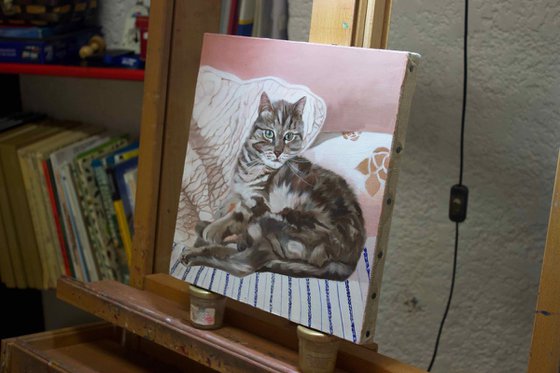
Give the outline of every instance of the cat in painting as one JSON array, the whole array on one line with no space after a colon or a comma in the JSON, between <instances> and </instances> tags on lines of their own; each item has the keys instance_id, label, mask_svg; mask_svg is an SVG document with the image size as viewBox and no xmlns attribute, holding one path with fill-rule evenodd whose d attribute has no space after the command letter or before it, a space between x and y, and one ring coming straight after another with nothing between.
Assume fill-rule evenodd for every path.
<instances>
[{"instance_id":1,"label":"cat in painting","mask_svg":"<svg viewBox=\"0 0 560 373\"><path fill-rule=\"evenodd\" d=\"M264 91L260 98L257 118L237 160L229 195L213 222L201 221L196 225L197 240L193 247L186 250L182 256L182 262L188 266L208 266L220 269L241 277L257 272L272 272L297 277L311 277L341 281L347 279L354 271L364 247L366 235L361 208L353 191L342 177L313 163L301 156L304 142L304 130L303 114L306 102L306 96L293 103L282 100L272 102Z\"/></svg>"}]
</instances>

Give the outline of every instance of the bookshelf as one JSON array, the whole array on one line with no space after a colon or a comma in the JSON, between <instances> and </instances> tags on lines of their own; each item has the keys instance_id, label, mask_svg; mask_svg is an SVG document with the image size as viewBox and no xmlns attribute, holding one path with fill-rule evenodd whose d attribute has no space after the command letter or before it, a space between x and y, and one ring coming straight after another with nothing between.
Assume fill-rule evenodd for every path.
<instances>
[{"instance_id":1,"label":"bookshelf","mask_svg":"<svg viewBox=\"0 0 560 373\"><path fill-rule=\"evenodd\" d=\"M63 120L67 119L100 126L119 133L129 133L136 137L139 132L144 74L144 70L134 69L7 63L0 63L0 99L0 113L5 114L15 111L33 111L45 113L50 117ZM57 299L54 290L44 290L9 288L2 286L0 294L11 304L9 314L0 325L2 337L12 336L53 329L93 321L94 317L64 303Z\"/></svg>"}]
</instances>

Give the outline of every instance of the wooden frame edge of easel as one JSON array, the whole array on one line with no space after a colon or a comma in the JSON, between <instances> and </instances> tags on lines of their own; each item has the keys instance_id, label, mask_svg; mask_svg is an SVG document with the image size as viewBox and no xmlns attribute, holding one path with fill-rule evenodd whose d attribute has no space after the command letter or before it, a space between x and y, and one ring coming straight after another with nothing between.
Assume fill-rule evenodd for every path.
<instances>
[{"instance_id":1,"label":"wooden frame edge of easel","mask_svg":"<svg viewBox=\"0 0 560 373\"><path fill-rule=\"evenodd\" d=\"M157 213L160 179L161 166L163 151L163 136L166 119L167 86L169 75L169 64L171 56L171 37L173 30L173 20L174 0L156 2L152 5L150 13L151 23L160 27L152 27L150 31L150 42L148 46L148 57L146 66L140 135L140 148L142 161L139 162L138 177L137 201L135 209L133 247L130 269L131 285L141 288L143 284L143 279L145 275L153 272L154 247L156 240Z\"/></svg>"},{"instance_id":2,"label":"wooden frame edge of easel","mask_svg":"<svg viewBox=\"0 0 560 373\"><path fill-rule=\"evenodd\" d=\"M559 153L552 199L546 241L539 287L538 298L535 312L533 330L528 369L528 373L557 373L560 368L560 276L558 275L560 267L560 151Z\"/></svg>"},{"instance_id":3,"label":"wooden frame edge of easel","mask_svg":"<svg viewBox=\"0 0 560 373\"><path fill-rule=\"evenodd\" d=\"M313 3L309 42L371 48L387 48L390 20L392 5L392 0L338 0L335 5L331 0L314 0Z\"/></svg>"}]
</instances>

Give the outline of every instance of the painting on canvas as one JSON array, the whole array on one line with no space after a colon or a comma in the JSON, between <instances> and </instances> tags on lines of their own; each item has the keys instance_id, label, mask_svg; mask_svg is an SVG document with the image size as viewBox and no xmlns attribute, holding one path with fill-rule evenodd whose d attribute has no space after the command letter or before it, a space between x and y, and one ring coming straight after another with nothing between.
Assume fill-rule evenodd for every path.
<instances>
[{"instance_id":1,"label":"painting on canvas","mask_svg":"<svg viewBox=\"0 0 560 373\"><path fill-rule=\"evenodd\" d=\"M417 57L409 53L207 34L204 39L192 118L190 128L170 268L174 277L249 304L306 326L358 343L369 342L372 337L395 182L393 170L400 155L412 87L412 73Z\"/></svg>"}]
</instances>

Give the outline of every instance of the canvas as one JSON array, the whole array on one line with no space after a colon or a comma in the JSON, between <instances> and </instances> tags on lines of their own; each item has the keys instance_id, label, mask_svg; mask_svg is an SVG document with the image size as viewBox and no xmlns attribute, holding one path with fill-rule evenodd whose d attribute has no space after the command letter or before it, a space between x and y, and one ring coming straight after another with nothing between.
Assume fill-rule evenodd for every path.
<instances>
[{"instance_id":1,"label":"canvas","mask_svg":"<svg viewBox=\"0 0 560 373\"><path fill-rule=\"evenodd\" d=\"M189 135L169 273L175 277L286 318L294 322L358 343L372 342L373 332L398 166L402 151L418 56L411 53L207 34L204 39L192 118L189 127Z\"/></svg>"}]
</instances>

